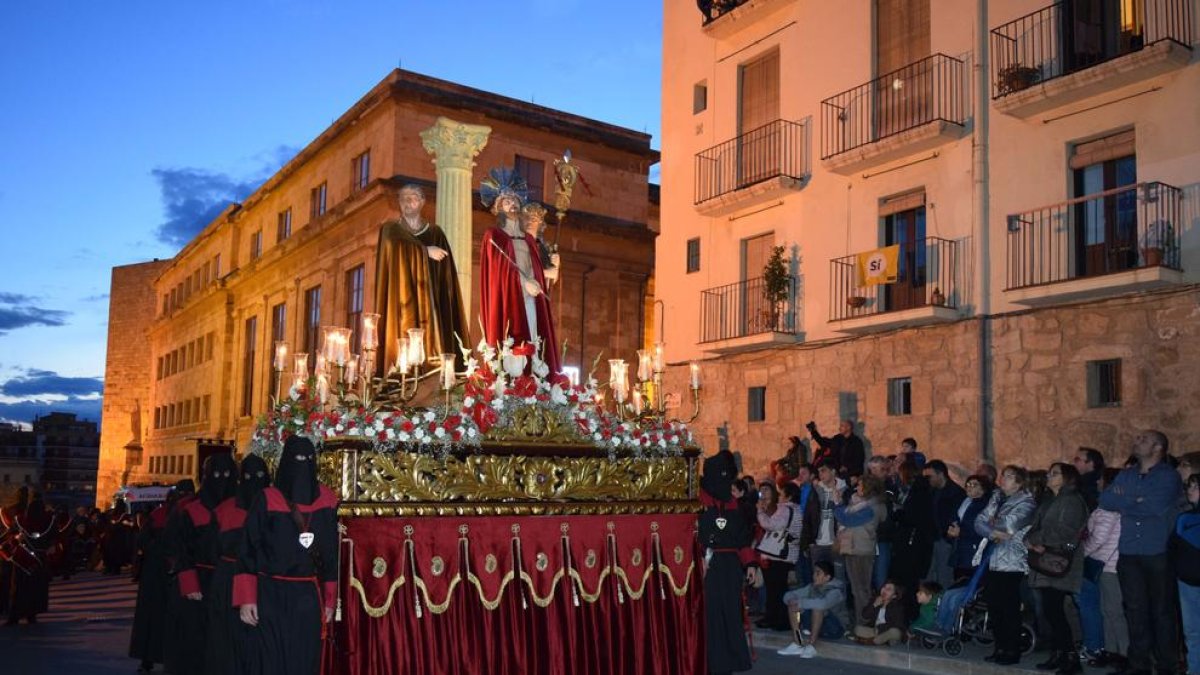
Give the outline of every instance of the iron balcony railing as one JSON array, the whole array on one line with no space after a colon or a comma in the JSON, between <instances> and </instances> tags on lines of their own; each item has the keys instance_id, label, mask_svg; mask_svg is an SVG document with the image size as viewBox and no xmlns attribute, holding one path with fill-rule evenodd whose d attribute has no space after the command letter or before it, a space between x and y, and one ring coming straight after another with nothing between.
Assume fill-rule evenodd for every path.
<instances>
[{"instance_id":1,"label":"iron balcony railing","mask_svg":"<svg viewBox=\"0 0 1200 675\"><path fill-rule=\"evenodd\" d=\"M1181 190L1161 182L1149 182L1122 187L1007 216L1007 290L1030 287L1157 266L1181 270Z\"/></svg>"},{"instance_id":2,"label":"iron balcony railing","mask_svg":"<svg viewBox=\"0 0 1200 675\"><path fill-rule=\"evenodd\" d=\"M699 0L698 7L704 18L703 25L707 25L727 13L748 2L748 0Z\"/></svg>"},{"instance_id":3,"label":"iron balcony railing","mask_svg":"<svg viewBox=\"0 0 1200 675\"><path fill-rule=\"evenodd\" d=\"M766 124L698 153L695 158L695 205L734 191L777 177L788 177L799 180L805 178L805 124L780 119Z\"/></svg>"},{"instance_id":4,"label":"iron balcony railing","mask_svg":"<svg viewBox=\"0 0 1200 675\"><path fill-rule=\"evenodd\" d=\"M933 55L826 99L821 104L822 131L821 158L826 159L937 120L964 126L966 117L963 61L940 53Z\"/></svg>"},{"instance_id":5,"label":"iron balcony railing","mask_svg":"<svg viewBox=\"0 0 1200 675\"><path fill-rule=\"evenodd\" d=\"M958 248L957 242L936 237L926 238L899 244L897 277L895 282L881 285L861 285L857 268L859 255L855 254L831 260L830 321L838 321L930 306L957 308Z\"/></svg>"},{"instance_id":6,"label":"iron balcony railing","mask_svg":"<svg viewBox=\"0 0 1200 675\"><path fill-rule=\"evenodd\" d=\"M701 343L725 340L772 332L791 334L797 334L799 304L798 295L798 278L789 275L787 298L778 302L772 302L767 296L765 279L755 278L702 291L701 304Z\"/></svg>"},{"instance_id":7,"label":"iron balcony railing","mask_svg":"<svg viewBox=\"0 0 1200 675\"><path fill-rule=\"evenodd\" d=\"M992 97L996 99L1015 93L1035 84L1080 71L1142 49L1148 45L1163 41L1172 41L1190 49L1192 37L1192 0L1139 0L1135 2L1118 2L1114 0L1096 0L1088 3L1066 0L1051 5L1011 21L991 30L992 79Z\"/></svg>"}]
</instances>

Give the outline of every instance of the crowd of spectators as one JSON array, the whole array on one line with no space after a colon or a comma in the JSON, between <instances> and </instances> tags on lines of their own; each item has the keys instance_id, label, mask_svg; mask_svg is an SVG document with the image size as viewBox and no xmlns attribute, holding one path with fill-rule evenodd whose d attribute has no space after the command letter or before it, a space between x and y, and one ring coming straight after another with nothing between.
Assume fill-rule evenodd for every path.
<instances>
[{"instance_id":1,"label":"crowd of spectators","mask_svg":"<svg viewBox=\"0 0 1200 675\"><path fill-rule=\"evenodd\" d=\"M866 456L864 443L847 419L834 437L823 437L811 421L807 426L814 445L810 462L798 437L792 437L789 455L772 464L773 477L760 483L744 476L734 490L742 514L755 514L759 541L770 532L785 532L790 544L778 555L759 554L765 584L749 592L751 611L761 610L758 628L790 632L795 640L778 653L813 658L821 641L847 639L870 645L894 645L914 636L931 641L960 634L960 614L969 603L986 608L994 652L986 659L999 665L1017 665L1034 641L1049 648L1037 669L1067 675L1080 672L1085 665L1109 668L1114 675L1185 673L1200 675L1200 452L1172 457L1167 436L1157 431L1139 432L1120 468L1108 465L1102 452L1082 447L1070 461L1056 462L1043 470L981 464L969 472L952 470L945 461L919 451L917 439L905 439L894 455Z\"/></svg>"}]
</instances>

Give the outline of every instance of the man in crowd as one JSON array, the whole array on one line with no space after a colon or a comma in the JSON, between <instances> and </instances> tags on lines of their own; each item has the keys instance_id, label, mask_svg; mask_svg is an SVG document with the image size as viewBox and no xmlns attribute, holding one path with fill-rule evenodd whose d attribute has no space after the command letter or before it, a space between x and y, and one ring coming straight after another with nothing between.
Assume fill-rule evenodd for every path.
<instances>
[{"instance_id":1,"label":"man in crowd","mask_svg":"<svg viewBox=\"0 0 1200 675\"><path fill-rule=\"evenodd\" d=\"M1183 492L1179 475L1165 460L1168 450L1168 440L1164 434L1154 429L1138 433L1131 449L1137 463L1123 470L1099 498L1100 508L1121 514L1121 524L1117 569L1129 632L1128 669L1115 671L1121 675L1150 673L1153 666L1161 674L1174 672L1178 658L1175 576L1170 567L1167 549L1168 539L1181 504Z\"/></svg>"},{"instance_id":2,"label":"man in crowd","mask_svg":"<svg viewBox=\"0 0 1200 675\"><path fill-rule=\"evenodd\" d=\"M924 468L927 460L926 455L918 450L918 443L914 438L909 437L902 440L897 461L902 463L905 461L912 461L918 469Z\"/></svg>"},{"instance_id":3,"label":"man in crowd","mask_svg":"<svg viewBox=\"0 0 1200 675\"><path fill-rule=\"evenodd\" d=\"M1080 475L1077 483L1079 492L1084 498L1090 510L1096 510L1099 496L1099 483L1105 468L1104 456L1096 449L1088 447L1080 447L1076 452L1073 463Z\"/></svg>"},{"instance_id":4,"label":"man in crowd","mask_svg":"<svg viewBox=\"0 0 1200 675\"><path fill-rule=\"evenodd\" d=\"M834 562L833 546L836 529L833 511L834 507L841 504L847 488L845 481L837 475L832 465L827 464L818 467L818 481L805 509L802 530L803 544L809 544L808 553L813 564L822 560Z\"/></svg>"},{"instance_id":5,"label":"man in crowd","mask_svg":"<svg viewBox=\"0 0 1200 675\"><path fill-rule=\"evenodd\" d=\"M810 421L806 426L818 448L814 455L814 465L830 464L845 478L853 484L863 474L865 459L865 447L861 438L854 434L853 421L846 419L840 423L839 433L831 438L823 437L819 432L814 422Z\"/></svg>"},{"instance_id":6,"label":"man in crowd","mask_svg":"<svg viewBox=\"0 0 1200 675\"><path fill-rule=\"evenodd\" d=\"M956 522L958 510L966 496L964 489L949 476L946 464L940 460L932 460L925 465L923 473L932 489L932 515L936 528L931 564L925 578L935 581L944 588L950 588L954 581L953 569L950 560L956 542L947 535L950 525Z\"/></svg>"},{"instance_id":7,"label":"man in crowd","mask_svg":"<svg viewBox=\"0 0 1200 675\"><path fill-rule=\"evenodd\" d=\"M839 613L844 611L846 603L846 588L843 582L834 578L832 564L826 560L814 564L812 583L784 594L783 599L788 608L788 612L794 637L794 642L776 653L783 655L796 655L802 658L814 658L817 654L815 646L819 639L838 639L845 635L848 622L845 617L839 617Z\"/></svg>"}]
</instances>

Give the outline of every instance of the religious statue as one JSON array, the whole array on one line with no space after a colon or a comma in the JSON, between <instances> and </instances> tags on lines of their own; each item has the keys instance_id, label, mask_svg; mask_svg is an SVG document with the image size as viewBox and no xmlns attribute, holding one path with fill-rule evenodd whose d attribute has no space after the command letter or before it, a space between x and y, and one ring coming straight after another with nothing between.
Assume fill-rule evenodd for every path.
<instances>
[{"instance_id":1,"label":"religious statue","mask_svg":"<svg viewBox=\"0 0 1200 675\"><path fill-rule=\"evenodd\" d=\"M423 328L425 353L431 357L446 353L457 353L459 339L469 344L463 301L458 283L456 265L446 236L441 228L424 220L421 215L425 200L423 188L408 183L399 189L400 219L387 222L381 226L377 251L375 289L376 311L380 314L379 325L381 344L380 374L385 374L398 361L397 340L406 336L409 328Z\"/></svg>"},{"instance_id":2,"label":"religious statue","mask_svg":"<svg viewBox=\"0 0 1200 675\"><path fill-rule=\"evenodd\" d=\"M522 227L521 209L525 202L527 189L524 179L509 168L492 169L480 187L481 199L497 217L497 223L484 233L480 246L481 310L486 342L496 345L511 337L517 345L539 341L543 359L553 373L560 373L561 366L549 299L546 293L547 283L536 239Z\"/></svg>"},{"instance_id":3,"label":"religious statue","mask_svg":"<svg viewBox=\"0 0 1200 675\"><path fill-rule=\"evenodd\" d=\"M546 208L539 203L531 201L522 207L521 212L522 226L526 233L533 237L537 245L538 255L542 265L544 274L549 284L552 285L558 280L559 274L560 255L547 244L543 236L545 221Z\"/></svg>"}]
</instances>

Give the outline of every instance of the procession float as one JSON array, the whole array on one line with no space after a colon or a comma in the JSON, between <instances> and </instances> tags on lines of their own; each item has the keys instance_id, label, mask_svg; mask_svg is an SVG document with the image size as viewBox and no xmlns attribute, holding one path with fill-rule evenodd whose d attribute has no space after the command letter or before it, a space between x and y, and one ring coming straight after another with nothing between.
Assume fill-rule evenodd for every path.
<instances>
[{"instance_id":1,"label":"procession float","mask_svg":"<svg viewBox=\"0 0 1200 675\"><path fill-rule=\"evenodd\" d=\"M558 347L538 336L528 342L511 336L479 342L429 355L446 341L429 340L428 325L384 326L379 314L366 313L354 339L348 327L326 327L319 355L289 354L285 343L275 345L276 382L290 369L291 388L276 392L276 405L259 421L250 449L271 460L289 435L305 435L318 445L319 478L338 495L341 527L340 574L336 619L323 657L325 673L524 673L704 673L702 585L696 533L698 450L680 412L689 397L692 419L700 406L699 370L693 365L687 394L667 396L663 389L664 346L639 351L632 387L628 363L619 359L608 360L608 380L600 384L592 372L572 376L555 370ZM502 254L522 279L544 279L519 248ZM513 175L492 172L492 202L521 191ZM566 211L573 168L568 154L559 170L559 222Z\"/></svg>"}]
</instances>

